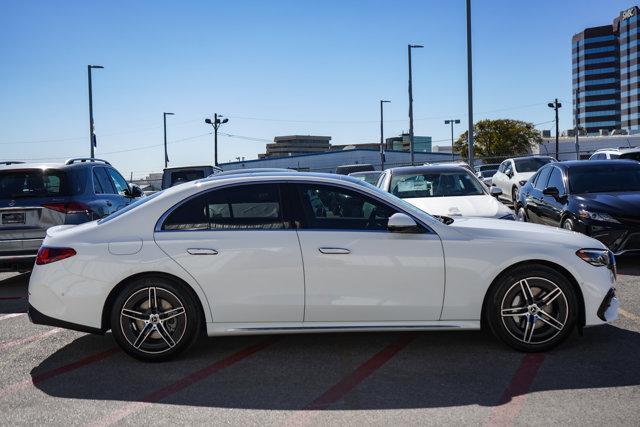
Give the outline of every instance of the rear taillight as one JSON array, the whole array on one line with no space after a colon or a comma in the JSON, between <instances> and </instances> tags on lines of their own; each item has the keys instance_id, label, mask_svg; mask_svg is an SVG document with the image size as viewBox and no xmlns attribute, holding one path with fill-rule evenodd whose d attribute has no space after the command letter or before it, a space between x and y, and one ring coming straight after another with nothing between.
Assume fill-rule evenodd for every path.
<instances>
[{"instance_id":1,"label":"rear taillight","mask_svg":"<svg viewBox=\"0 0 640 427\"><path fill-rule=\"evenodd\" d=\"M79 213L92 214L93 212L89 206L82 203L74 202L70 202L66 203L47 203L42 205L42 207L66 214L74 214Z\"/></svg>"},{"instance_id":2,"label":"rear taillight","mask_svg":"<svg viewBox=\"0 0 640 427\"><path fill-rule=\"evenodd\" d=\"M41 246L37 254L36 265L42 265L47 264L61 260L67 258L74 256L77 252L72 248L67 248L51 247Z\"/></svg>"}]
</instances>

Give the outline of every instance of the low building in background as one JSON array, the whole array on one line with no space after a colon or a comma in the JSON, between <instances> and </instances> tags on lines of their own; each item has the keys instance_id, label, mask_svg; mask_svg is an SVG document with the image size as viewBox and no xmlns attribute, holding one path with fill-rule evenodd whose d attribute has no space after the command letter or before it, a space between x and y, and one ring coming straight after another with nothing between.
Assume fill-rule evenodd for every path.
<instances>
[{"instance_id":1,"label":"low building in background","mask_svg":"<svg viewBox=\"0 0 640 427\"><path fill-rule=\"evenodd\" d=\"M260 159L292 156L313 153L329 151L331 147L330 141L332 137L328 136L302 135L290 135L286 136L276 136L273 143L266 144L266 152L258 155Z\"/></svg>"},{"instance_id":2,"label":"low building in background","mask_svg":"<svg viewBox=\"0 0 640 427\"><path fill-rule=\"evenodd\" d=\"M386 150L403 151L410 151L410 141L408 133L403 133L400 135L395 137L387 138L385 141ZM430 153L432 150L432 138L429 136L422 136L414 135L414 153Z\"/></svg>"},{"instance_id":3,"label":"low building in background","mask_svg":"<svg viewBox=\"0 0 640 427\"><path fill-rule=\"evenodd\" d=\"M381 170L381 162L379 150L371 149L357 148L353 149L347 149L284 157L276 157L225 163L219 165L224 171L245 168L286 168L304 171L334 173L337 167L342 165L371 164L377 170ZM385 150L385 168L410 165L410 153L406 151ZM451 153L434 153L414 152L415 164L420 165L424 163L445 162L451 161Z\"/></svg>"},{"instance_id":4,"label":"low building in background","mask_svg":"<svg viewBox=\"0 0 640 427\"><path fill-rule=\"evenodd\" d=\"M613 148L623 148L636 147L640 146L640 135L621 135L591 136L579 135L579 158L584 159L588 159L593 152L600 149ZM549 155L555 157L559 160L576 160L577 157L576 152L575 137L571 136L564 136L559 138L559 149L557 154L555 151L555 137L547 138L543 138L543 143L538 147L534 147L534 153L542 155Z\"/></svg>"}]
</instances>

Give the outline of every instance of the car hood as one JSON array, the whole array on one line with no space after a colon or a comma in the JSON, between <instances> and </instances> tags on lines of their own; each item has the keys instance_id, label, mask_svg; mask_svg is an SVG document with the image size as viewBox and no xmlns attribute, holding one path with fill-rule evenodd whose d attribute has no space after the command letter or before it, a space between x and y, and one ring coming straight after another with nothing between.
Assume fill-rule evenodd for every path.
<instances>
[{"instance_id":1,"label":"car hood","mask_svg":"<svg viewBox=\"0 0 640 427\"><path fill-rule=\"evenodd\" d=\"M574 201L581 207L589 211L593 211L607 213L618 218L623 218L632 220L635 222L640 222L640 192L614 192L610 193L587 193L574 195Z\"/></svg>"},{"instance_id":2,"label":"car hood","mask_svg":"<svg viewBox=\"0 0 640 427\"><path fill-rule=\"evenodd\" d=\"M414 198L408 198L404 200L424 211L432 215L455 217L460 216L499 218L511 213L510 209L498 201L494 197L487 195L478 195L476 196L444 197Z\"/></svg>"},{"instance_id":3,"label":"car hood","mask_svg":"<svg viewBox=\"0 0 640 427\"><path fill-rule=\"evenodd\" d=\"M516 242L532 244L556 245L568 247L575 249L588 248L596 248L607 249L602 243L583 234L550 226L530 223L483 218L457 218L449 227L463 234L468 239L484 239Z\"/></svg>"}]
</instances>

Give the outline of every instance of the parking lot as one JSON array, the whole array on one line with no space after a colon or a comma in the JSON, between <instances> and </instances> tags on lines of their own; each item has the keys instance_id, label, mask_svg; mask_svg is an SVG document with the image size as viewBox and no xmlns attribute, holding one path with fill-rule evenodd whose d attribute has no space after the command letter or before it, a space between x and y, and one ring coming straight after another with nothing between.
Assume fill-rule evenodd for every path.
<instances>
[{"instance_id":1,"label":"parking lot","mask_svg":"<svg viewBox=\"0 0 640 427\"><path fill-rule=\"evenodd\" d=\"M584 330L584 337L574 336L558 348L546 354L524 354L513 351L481 332L331 334L327 335L289 335L277 337L242 337L202 338L191 351L175 361L159 364L141 363L119 352L111 335L97 336L31 324L26 315L27 275L0 274L0 405L4 424L77 424L81 425L148 424L319 425L338 424L467 424L538 425L554 423L577 425L639 425L640 406L640 258L620 258L618 288L622 306L620 319L611 325Z\"/></svg>"}]
</instances>

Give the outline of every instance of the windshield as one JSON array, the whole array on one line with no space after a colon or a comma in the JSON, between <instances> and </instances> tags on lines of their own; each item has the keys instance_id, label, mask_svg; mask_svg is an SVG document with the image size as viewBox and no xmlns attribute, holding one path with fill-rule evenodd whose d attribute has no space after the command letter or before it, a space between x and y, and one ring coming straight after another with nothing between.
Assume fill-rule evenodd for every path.
<instances>
[{"instance_id":1,"label":"windshield","mask_svg":"<svg viewBox=\"0 0 640 427\"><path fill-rule=\"evenodd\" d=\"M568 173L570 190L574 194L587 193L620 192L635 191L640 191L640 164L636 165L621 165L617 163L612 164L583 167L571 168Z\"/></svg>"},{"instance_id":2,"label":"windshield","mask_svg":"<svg viewBox=\"0 0 640 427\"><path fill-rule=\"evenodd\" d=\"M84 192L83 179L71 179L76 175L55 169L25 169L23 170L9 170L0 172L0 198L24 198L47 197L61 197L75 195Z\"/></svg>"},{"instance_id":3,"label":"windshield","mask_svg":"<svg viewBox=\"0 0 640 427\"><path fill-rule=\"evenodd\" d=\"M452 171L448 172L436 172L406 175L392 175L390 191L393 195L402 198L452 197L459 196L485 195L483 185L467 171Z\"/></svg>"},{"instance_id":4,"label":"windshield","mask_svg":"<svg viewBox=\"0 0 640 427\"><path fill-rule=\"evenodd\" d=\"M544 157L533 157L535 158L514 159L515 167L516 171L522 173L532 172L536 172L538 169L547 164L553 162L553 159Z\"/></svg>"},{"instance_id":5,"label":"windshield","mask_svg":"<svg viewBox=\"0 0 640 427\"><path fill-rule=\"evenodd\" d=\"M159 191L148 196L142 197L130 204L119 210L118 210L111 214L99 220L97 224L102 224L120 216L125 213L130 211L141 205L146 203L152 200L158 196L163 193L163 191Z\"/></svg>"},{"instance_id":6,"label":"windshield","mask_svg":"<svg viewBox=\"0 0 640 427\"><path fill-rule=\"evenodd\" d=\"M482 170L480 173L480 175L484 178L488 178L494 176L497 171L497 169L489 169L487 170Z\"/></svg>"},{"instance_id":7,"label":"windshield","mask_svg":"<svg viewBox=\"0 0 640 427\"><path fill-rule=\"evenodd\" d=\"M353 177L364 181L370 184L375 185L376 185L377 182L381 174L381 172L356 172L358 173L353 173L349 175Z\"/></svg>"}]
</instances>

